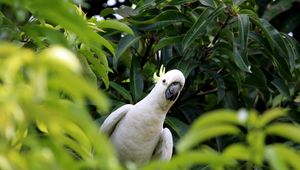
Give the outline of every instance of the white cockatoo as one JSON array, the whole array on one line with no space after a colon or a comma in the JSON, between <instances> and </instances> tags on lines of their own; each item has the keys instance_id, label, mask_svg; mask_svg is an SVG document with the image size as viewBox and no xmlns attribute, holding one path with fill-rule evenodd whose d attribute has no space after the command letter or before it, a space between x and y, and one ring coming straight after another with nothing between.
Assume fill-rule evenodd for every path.
<instances>
[{"instance_id":1,"label":"white cockatoo","mask_svg":"<svg viewBox=\"0 0 300 170\"><path fill-rule=\"evenodd\" d=\"M178 97L185 83L185 78L181 71L174 69L162 75L164 69L161 69L160 76L156 76L156 85L146 97L134 105L128 104L122 106L113 112L106 118L101 127L100 130L108 135L117 153L117 157L121 163L125 163L129 162L134 163L138 166L146 164L149 160L154 159L164 160L167 161L171 159L173 148L173 141L171 131L167 128L163 128L164 121L167 113Z\"/></svg>"}]
</instances>

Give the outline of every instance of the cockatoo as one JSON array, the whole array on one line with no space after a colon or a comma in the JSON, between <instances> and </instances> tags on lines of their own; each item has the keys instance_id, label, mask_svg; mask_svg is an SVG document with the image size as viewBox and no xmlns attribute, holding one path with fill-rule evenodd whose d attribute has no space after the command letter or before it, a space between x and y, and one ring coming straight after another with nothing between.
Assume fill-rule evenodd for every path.
<instances>
[{"instance_id":1,"label":"cockatoo","mask_svg":"<svg viewBox=\"0 0 300 170\"><path fill-rule=\"evenodd\" d=\"M185 77L181 71L174 69L156 78L156 84L150 93L140 101L134 105L130 104L123 105L108 116L103 123L100 129L101 131L109 136L114 147L119 161L124 164L130 162L140 166L146 164L149 160L154 159L164 160L167 161L171 159L173 148L173 140L171 132L168 128L163 128L164 121L167 113L178 97L185 83Z\"/></svg>"}]
</instances>

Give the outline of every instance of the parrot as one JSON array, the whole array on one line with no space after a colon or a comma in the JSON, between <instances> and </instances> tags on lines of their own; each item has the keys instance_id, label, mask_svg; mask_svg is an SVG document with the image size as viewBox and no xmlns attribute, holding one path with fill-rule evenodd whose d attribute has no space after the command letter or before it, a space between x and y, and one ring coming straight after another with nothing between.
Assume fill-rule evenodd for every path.
<instances>
[{"instance_id":1,"label":"parrot","mask_svg":"<svg viewBox=\"0 0 300 170\"><path fill-rule=\"evenodd\" d=\"M183 88L185 83L185 78L183 74L180 70L174 69L164 73L165 71L161 69L160 76L155 76L156 84L148 95L135 104L126 104L113 111L104 121L100 128L103 133L107 134L116 152L116 155L121 164L129 163L133 163L138 166L146 165L151 160L157 160L168 161L171 159L173 150L173 138L169 129L163 127L164 122L167 113L173 104L174 104Z\"/></svg>"}]
</instances>

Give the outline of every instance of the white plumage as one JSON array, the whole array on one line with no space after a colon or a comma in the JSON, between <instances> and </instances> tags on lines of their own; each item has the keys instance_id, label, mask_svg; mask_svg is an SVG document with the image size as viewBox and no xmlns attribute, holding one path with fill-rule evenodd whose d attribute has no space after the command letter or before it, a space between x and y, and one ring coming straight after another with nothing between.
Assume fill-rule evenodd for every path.
<instances>
[{"instance_id":1,"label":"white plumage","mask_svg":"<svg viewBox=\"0 0 300 170\"><path fill-rule=\"evenodd\" d=\"M101 127L101 131L109 135L117 153L118 158L122 163L133 162L139 166L143 165L152 159L169 160L171 159L173 146L173 141L171 132L167 128L163 128L163 124L167 113L178 97L185 83L185 78L181 71L177 70L171 70L159 78L155 86L149 94L143 99L134 105L128 104L119 108L108 116Z\"/></svg>"}]
</instances>

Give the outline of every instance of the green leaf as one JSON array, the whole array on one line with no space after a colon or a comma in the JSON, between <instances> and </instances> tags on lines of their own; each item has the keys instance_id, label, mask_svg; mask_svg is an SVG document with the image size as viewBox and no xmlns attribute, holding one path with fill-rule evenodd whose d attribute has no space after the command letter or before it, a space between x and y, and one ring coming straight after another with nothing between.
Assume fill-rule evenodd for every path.
<instances>
[{"instance_id":1,"label":"green leaf","mask_svg":"<svg viewBox=\"0 0 300 170\"><path fill-rule=\"evenodd\" d=\"M284 160L283 155L280 154L282 153L278 153L278 151L275 147L271 146L270 146L266 148L265 155L266 158L270 164L270 167L271 165L272 169L277 170L289 170L288 166Z\"/></svg>"},{"instance_id":2,"label":"green leaf","mask_svg":"<svg viewBox=\"0 0 300 170\"><path fill-rule=\"evenodd\" d=\"M289 97L290 95L289 87L286 85L285 81L281 78L276 76L272 82L271 81L272 85L274 85L280 93L281 94L286 97Z\"/></svg>"},{"instance_id":3,"label":"green leaf","mask_svg":"<svg viewBox=\"0 0 300 170\"><path fill-rule=\"evenodd\" d=\"M112 81L110 81L110 87L111 87L117 91L120 95L122 95L123 98L129 101L130 101L130 103L132 102L132 98L129 91L128 92L125 88L118 84Z\"/></svg>"},{"instance_id":4,"label":"green leaf","mask_svg":"<svg viewBox=\"0 0 300 170\"><path fill-rule=\"evenodd\" d=\"M50 28L45 27L38 25L27 25L23 27L23 29L24 31L39 44L43 41L41 40L45 40L50 44L59 44L64 46L67 47L69 46L68 41L67 43L66 39L62 33L57 30Z\"/></svg>"},{"instance_id":5,"label":"green leaf","mask_svg":"<svg viewBox=\"0 0 300 170\"><path fill-rule=\"evenodd\" d=\"M180 36L168 37L164 37L161 39L159 41L154 47L154 50L153 51L155 52L159 50L160 49L164 48L166 46L177 43L182 41L183 37L182 35L178 35Z\"/></svg>"},{"instance_id":6,"label":"green leaf","mask_svg":"<svg viewBox=\"0 0 300 170\"><path fill-rule=\"evenodd\" d=\"M114 66L116 69L117 65L117 64L120 58L124 53L127 49L137 42L140 38L139 36L135 36L127 35L123 37L119 42L117 46L116 53L116 55L114 59Z\"/></svg>"},{"instance_id":7,"label":"green leaf","mask_svg":"<svg viewBox=\"0 0 300 170\"><path fill-rule=\"evenodd\" d=\"M216 8L217 7L215 3L214 4L214 0L200 0L200 3L205 6L211 7L212 8Z\"/></svg>"},{"instance_id":8,"label":"green leaf","mask_svg":"<svg viewBox=\"0 0 300 170\"><path fill-rule=\"evenodd\" d=\"M300 47L299 43L293 38L286 34L282 34L284 42L285 42L285 47L286 47L289 60L290 71L293 72L294 72L294 71L296 67L296 63L298 56L299 58Z\"/></svg>"},{"instance_id":9,"label":"green leaf","mask_svg":"<svg viewBox=\"0 0 300 170\"><path fill-rule=\"evenodd\" d=\"M276 109L272 109L265 112L261 115L260 119L258 119L259 123L258 121L259 127L263 127L265 126L272 121L287 114L287 110L286 109L274 108Z\"/></svg>"},{"instance_id":10,"label":"green leaf","mask_svg":"<svg viewBox=\"0 0 300 170\"><path fill-rule=\"evenodd\" d=\"M242 70L249 73L253 73L251 72L251 68L247 57L247 51L246 53L242 53L242 55L238 50L237 44L234 40L233 43L233 53L226 50L229 50L227 49L223 52L230 57L233 58L234 61L237 66Z\"/></svg>"},{"instance_id":11,"label":"green leaf","mask_svg":"<svg viewBox=\"0 0 300 170\"><path fill-rule=\"evenodd\" d=\"M186 50L193 42L195 40L203 33L204 33L206 29L210 22L214 20L217 17L223 12L225 7L224 6L220 6L212 11L212 12L207 8L202 12L198 19L187 32L183 40L183 49Z\"/></svg>"},{"instance_id":12,"label":"green leaf","mask_svg":"<svg viewBox=\"0 0 300 170\"><path fill-rule=\"evenodd\" d=\"M143 170L151 170L156 169L165 170L186 169L191 169L191 167L199 165L208 165L213 169L222 169L226 166L231 166L235 164L235 161L231 159L224 157L218 153L210 149L202 149L200 150L193 151L189 151L179 154L178 154L172 158L172 159L169 163L160 161L158 162L151 163L144 168Z\"/></svg>"},{"instance_id":13,"label":"green leaf","mask_svg":"<svg viewBox=\"0 0 300 170\"><path fill-rule=\"evenodd\" d=\"M146 30L150 30L157 29L173 24L177 22L181 22L190 23L190 21L188 17L180 12L176 10L168 10L164 11L158 15L151 19L145 20L146 21L129 20L131 23L139 27L145 27L142 29Z\"/></svg>"},{"instance_id":14,"label":"green leaf","mask_svg":"<svg viewBox=\"0 0 300 170\"><path fill-rule=\"evenodd\" d=\"M130 71L130 87L131 95L133 96L133 100L135 103L141 99L143 91L144 85L142 76L140 72L140 65L136 58L134 56L132 59Z\"/></svg>"},{"instance_id":15,"label":"green leaf","mask_svg":"<svg viewBox=\"0 0 300 170\"><path fill-rule=\"evenodd\" d=\"M248 59L248 48L247 50L248 44L248 36L250 27L250 23L248 15L244 14L238 14L238 28L239 32L238 41L237 43L234 39L233 44L233 48L234 56L233 54L234 60L235 62L240 69L247 72L251 73L250 66Z\"/></svg>"},{"instance_id":16,"label":"green leaf","mask_svg":"<svg viewBox=\"0 0 300 170\"><path fill-rule=\"evenodd\" d=\"M262 130L257 129L255 130L251 130L247 135L247 142L249 143L251 150L252 154L251 155L251 161L260 166L263 164L264 150L265 145L265 141L266 135Z\"/></svg>"},{"instance_id":17,"label":"green leaf","mask_svg":"<svg viewBox=\"0 0 300 170\"><path fill-rule=\"evenodd\" d=\"M293 148L291 148L283 144L274 144L276 145L272 145L267 148L266 149L266 157L270 162L272 168L280 170L284 169L286 168L282 166L290 167L293 167L293 169L300 169L300 157L298 152ZM285 169L289 169L291 168L287 168Z\"/></svg>"},{"instance_id":18,"label":"green leaf","mask_svg":"<svg viewBox=\"0 0 300 170\"><path fill-rule=\"evenodd\" d=\"M125 32L131 35L135 35L134 34L131 28L125 24L116 20L102 20L98 22L97 21L98 28L102 28L101 29L105 28L109 28L121 31L121 32Z\"/></svg>"},{"instance_id":19,"label":"green leaf","mask_svg":"<svg viewBox=\"0 0 300 170\"><path fill-rule=\"evenodd\" d=\"M83 54L79 54L77 55L79 60L82 65L83 69L83 73L84 77L85 77L89 80L94 84L96 85L97 83L97 78L95 74L92 70L86 58Z\"/></svg>"},{"instance_id":20,"label":"green leaf","mask_svg":"<svg viewBox=\"0 0 300 170\"><path fill-rule=\"evenodd\" d=\"M219 124L224 124L224 123L241 125L245 120L239 118L239 116L235 111L229 110L225 110L221 109L223 110L217 110L209 112L203 115L193 123L192 128L194 130L208 127L213 126Z\"/></svg>"},{"instance_id":21,"label":"green leaf","mask_svg":"<svg viewBox=\"0 0 300 170\"><path fill-rule=\"evenodd\" d=\"M269 6L268 10L265 10L262 17L267 20L270 21L275 17L280 14L284 12L285 11L289 10L293 5L293 1L294 2L298 0L285 0L283 1L276 1L276 4L273 4Z\"/></svg>"},{"instance_id":22,"label":"green leaf","mask_svg":"<svg viewBox=\"0 0 300 170\"><path fill-rule=\"evenodd\" d=\"M247 0L233 0L233 4L238 5L239 5L246 1Z\"/></svg>"},{"instance_id":23,"label":"green leaf","mask_svg":"<svg viewBox=\"0 0 300 170\"><path fill-rule=\"evenodd\" d=\"M278 123L270 125L265 130L267 134L272 135L276 135L298 143L300 143L300 136L298 135L300 132L300 127L296 125L285 123Z\"/></svg>"},{"instance_id":24,"label":"green leaf","mask_svg":"<svg viewBox=\"0 0 300 170\"><path fill-rule=\"evenodd\" d=\"M247 52L248 40L248 36L250 27L250 23L248 15L244 14L238 14L238 28L240 36L239 37L240 48L242 53L246 53Z\"/></svg>"},{"instance_id":25,"label":"green leaf","mask_svg":"<svg viewBox=\"0 0 300 170\"><path fill-rule=\"evenodd\" d=\"M175 117L167 116L165 120L165 123L169 126L177 133L179 137L182 137L187 131L189 127L188 125Z\"/></svg>"},{"instance_id":26,"label":"green leaf","mask_svg":"<svg viewBox=\"0 0 300 170\"><path fill-rule=\"evenodd\" d=\"M114 53L114 49L109 41L108 41L88 27L87 23L82 17L77 14L75 6L71 3L58 0L47 1L45 0L34 0L30 1L25 1L25 6L34 14L39 17L50 21L53 23L58 24L68 30L73 32L83 41L88 44L93 48L99 48L104 45L113 55ZM55 7L55 12L52 11Z\"/></svg>"},{"instance_id":27,"label":"green leaf","mask_svg":"<svg viewBox=\"0 0 300 170\"><path fill-rule=\"evenodd\" d=\"M223 155L226 157L239 160L245 161L249 161L251 156L251 149L247 146L243 144L239 143L235 144L233 144L229 146L224 150Z\"/></svg>"},{"instance_id":28,"label":"green leaf","mask_svg":"<svg viewBox=\"0 0 300 170\"><path fill-rule=\"evenodd\" d=\"M210 126L203 128L197 128L199 129L194 128L187 133L178 143L177 148L178 152L182 152L186 151L190 149L198 144L200 144L206 140L207 140L214 137L225 135L236 135L241 132L240 131L238 128L232 125L222 124L215 124L214 126Z\"/></svg>"},{"instance_id":29,"label":"green leaf","mask_svg":"<svg viewBox=\"0 0 300 170\"><path fill-rule=\"evenodd\" d=\"M218 101L218 103L224 98L225 94L225 83L223 79L223 77L221 77L218 73L213 71L207 70L208 75L214 79L216 83L217 87Z\"/></svg>"},{"instance_id":30,"label":"green leaf","mask_svg":"<svg viewBox=\"0 0 300 170\"><path fill-rule=\"evenodd\" d=\"M291 75L289 63L290 59L290 56L286 55L288 54L288 49L285 47L287 47L280 33L267 21L263 19L258 19L251 17L250 16L251 21L263 31L267 39L272 51L276 65L280 71L282 77L284 77L289 80L291 79Z\"/></svg>"},{"instance_id":31,"label":"green leaf","mask_svg":"<svg viewBox=\"0 0 300 170\"><path fill-rule=\"evenodd\" d=\"M168 3L171 5L181 5L194 2L197 0L170 0L172 1Z\"/></svg>"}]
</instances>

